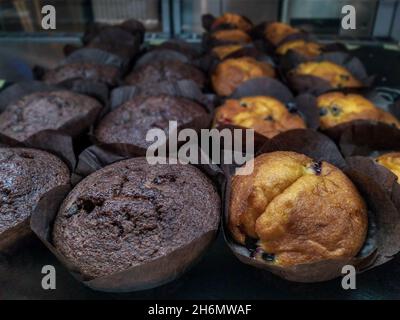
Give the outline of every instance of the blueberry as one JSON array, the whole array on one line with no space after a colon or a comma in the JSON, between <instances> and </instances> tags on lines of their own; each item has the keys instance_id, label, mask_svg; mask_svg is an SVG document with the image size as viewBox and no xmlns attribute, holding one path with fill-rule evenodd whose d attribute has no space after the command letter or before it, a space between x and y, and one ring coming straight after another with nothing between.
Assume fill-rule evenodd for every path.
<instances>
[{"instance_id":1,"label":"blueberry","mask_svg":"<svg viewBox=\"0 0 400 320\"><path fill-rule=\"evenodd\" d=\"M333 116L337 116L341 113L341 109L336 105L333 105L331 109L331 112Z\"/></svg>"},{"instance_id":2,"label":"blueberry","mask_svg":"<svg viewBox=\"0 0 400 320\"><path fill-rule=\"evenodd\" d=\"M248 105L244 102L240 102L240 106L243 107L245 107L245 109Z\"/></svg>"},{"instance_id":3,"label":"blueberry","mask_svg":"<svg viewBox=\"0 0 400 320\"><path fill-rule=\"evenodd\" d=\"M315 161L312 165L312 168L316 174L316 175L320 175L322 171L322 162L320 161L316 162Z\"/></svg>"},{"instance_id":4,"label":"blueberry","mask_svg":"<svg viewBox=\"0 0 400 320\"><path fill-rule=\"evenodd\" d=\"M263 119L269 121L274 121L274 119L272 115L270 115L266 117Z\"/></svg>"},{"instance_id":5,"label":"blueberry","mask_svg":"<svg viewBox=\"0 0 400 320\"><path fill-rule=\"evenodd\" d=\"M290 113L294 113L298 111L297 107L295 102L288 102L286 106L287 106L287 108Z\"/></svg>"},{"instance_id":6,"label":"blueberry","mask_svg":"<svg viewBox=\"0 0 400 320\"><path fill-rule=\"evenodd\" d=\"M350 79L351 78L347 75L345 75L341 74L340 77L341 80L345 80L346 81Z\"/></svg>"},{"instance_id":7,"label":"blueberry","mask_svg":"<svg viewBox=\"0 0 400 320\"><path fill-rule=\"evenodd\" d=\"M320 116L324 116L327 115L328 111L327 108L324 107L319 109L319 114Z\"/></svg>"},{"instance_id":8,"label":"blueberry","mask_svg":"<svg viewBox=\"0 0 400 320\"><path fill-rule=\"evenodd\" d=\"M275 260L275 255L273 254L268 253L264 252L262 254L262 258L266 261L267 261L271 262Z\"/></svg>"}]
</instances>

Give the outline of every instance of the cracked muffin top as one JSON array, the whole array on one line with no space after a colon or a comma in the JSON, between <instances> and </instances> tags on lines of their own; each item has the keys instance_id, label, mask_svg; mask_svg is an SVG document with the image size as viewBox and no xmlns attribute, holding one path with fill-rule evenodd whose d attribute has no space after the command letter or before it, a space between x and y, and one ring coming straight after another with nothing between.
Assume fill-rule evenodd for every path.
<instances>
[{"instance_id":1,"label":"cracked muffin top","mask_svg":"<svg viewBox=\"0 0 400 320\"><path fill-rule=\"evenodd\" d=\"M29 218L41 198L45 193L58 186L69 184L69 169L62 161L52 154L43 151L25 148L0 148L0 235L6 230L13 227Z\"/></svg>"},{"instance_id":2,"label":"cracked muffin top","mask_svg":"<svg viewBox=\"0 0 400 320\"><path fill-rule=\"evenodd\" d=\"M233 177L229 209L229 227L235 240L243 244L254 241L257 246L255 258L265 259L279 266L289 266L320 261L330 259L342 259L354 257L359 251L365 240L367 229L367 211L365 203L353 184L341 170L326 162L314 162L310 157L294 152L278 151L260 155L254 159L254 172L249 175L237 175Z\"/></svg>"},{"instance_id":3,"label":"cracked muffin top","mask_svg":"<svg viewBox=\"0 0 400 320\"><path fill-rule=\"evenodd\" d=\"M223 15L215 19L213 23L212 24L211 29L215 29L221 26L222 25L228 25L247 32L252 28L252 23L242 16L234 13L224 13Z\"/></svg>"},{"instance_id":4,"label":"cracked muffin top","mask_svg":"<svg viewBox=\"0 0 400 320\"><path fill-rule=\"evenodd\" d=\"M320 117L320 126L324 129L329 128L342 123L358 120L370 120L382 122L392 125L400 129L400 122L391 114L375 106L372 102L360 95L356 94L346 94L339 92L331 92L319 96L317 99L317 105L319 109Z\"/></svg>"},{"instance_id":5,"label":"cracked muffin top","mask_svg":"<svg viewBox=\"0 0 400 320\"><path fill-rule=\"evenodd\" d=\"M99 142L108 144L119 143L134 145L145 149L153 143L146 140L147 132L151 129L162 129L168 136L169 125L169 121L177 121L178 125L178 129L183 126L189 126L195 129L200 129L201 124L195 123L195 120L207 116L207 111L200 105L192 101L185 98L163 95L148 97L139 96L127 101L105 116L97 126L94 133L96 138Z\"/></svg>"},{"instance_id":6,"label":"cracked muffin top","mask_svg":"<svg viewBox=\"0 0 400 320\"><path fill-rule=\"evenodd\" d=\"M280 55L284 55L285 54L290 50L292 50L304 56L309 57L315 57L321 54L323 45L314 42L310 42L303 40L305 39L300 39L298 40L294 40L285 42L276 49L276 53Z\"/></svg>"},{"instance_id":7,"label":"cracked muffin top","mask_svg":"<svg viewBox=\"0 0 400 320\"><path fill-rule=\"evenodd\" d=\"M382 155L377 158L376 157L376 162L390 170L391 172L397 176L398 181L399 183L400 175L400 152L391 152Z\"/></svg>"},{"instance_id":8,"label":"cracked muffin top","mask_svg":"<svg viewBox=\"0 0 400 320\"><path fill-rule=\"evenodd\" d=\"M300 29L294 28L287 24L279 22L275 22L267 24L265 31L265 36L272 44L276 46L277 45L287 37L290 35L300 33Z\"/></svg>"},{"instance_id":9,"label":"cracked muffin top","mask_svg":"<svg viewBox=\"0 0 400 320\"><path fill-rule=\"evenodd\" d=\"M98 82L106 84L110 86L115 86L119 77L120 73L119 69L117 67L109 65L103 65L91 63L70 63L68 64L62 65L48 71L44 74L43 81L49 84L59 84L65 81L77 79L89 80Z\"/></svg>"},{"instance_id":10,"label":"cracked muffin top","mask_svg":"<svg viewBox=\"0 0 400 320\"><path fill-rule=\"evenodd\" d=\"M202 71L193 66L192 65L175 60L170 60L166 61L158 61L141 66L126 77L125 82L130 85L134 85L138 86L142 89L148 88L149 93L157 83L175 82L181 80L193 80L200 88L204 87L206 80L205 76Z\"/></svg>"},{"instance_id":11,"label":"cracked muffin top","mask_svg":"<svg viewBox=\"0 0 400 320\"><path fill-rule=\"evenodd\" d=\"M305 128L306 126L303 120L298 114L290 112L283 103L273 97L263 96L256 96L252 97L247 97L236 100L234 99L228 99L222 106L217 109L214 122L214 125L218 126L218 124L232 124L247 128L252 128L257 132L269 138L271 138L279 133L293 129L301 128Z\"/></svg>"},{"instance_id":12,"label":"cracked muffin top","mask_svg":"<svg viewBox=\"0 0 400 320\"><path fill-rule=\"evenodd\" d=\"M289 72L293 75L308 76L314 76L322 79L328 82L332 88L356 88L361 87L364 85L357 79L344 67L329 61L322 61L318 62L312 61L314 62L305 62L300 64L294 69Z\"/></svg>"},{"instance_id":13,"label":"cracked muffin top","mask_svg":"<svg viewBox=\"0 0 400 320\"><path fill-rule=\"evenodd\" d=\"M250 57L242 57L240 58L233 58L227 59L219 63L212 75L212 84L216 93L221 96L230 96L240 84L248 80L261 77L275 77L275 71L273 66L267 62L259 61Z\"/></svg>"},{"instance_id":14,"label":"cracked muffin top","mask_svg":"<svg viewBox=\"0 0 400 320\"><path fill-rule=\"evenodd\" d=\"M70 135L74 136L79 134L88 127L95 118L102 106L96 99L70 91L60 90L61 91L42 92L38 92L25 96L13 103L7 106L4 112L0 114L0 133L21 142L27 139L37 133L46 130L57 130Z\"/></svg>"},{"instance_id":15,"label":"cracked muffin top","mask_svg":"<svg viewBox=\"0 0 400 320\"><path fill-rule=\"evenodd\" d=\"M205 233L218 227L220 211L220 199L212 183L201 171L190 165L149 165L145 158L134 158L110 165L92 174L80 182L65 199L56 218L53 231L53 241L56 248L86 277L91 278L112 274L150 261L166 255L198 238Z\"/></svg>"}]
</instances>

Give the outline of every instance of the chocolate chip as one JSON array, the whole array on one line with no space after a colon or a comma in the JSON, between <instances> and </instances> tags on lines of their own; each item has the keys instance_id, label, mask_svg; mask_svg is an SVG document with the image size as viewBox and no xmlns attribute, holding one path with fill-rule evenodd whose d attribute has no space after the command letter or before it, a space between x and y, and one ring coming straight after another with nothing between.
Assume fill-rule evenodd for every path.
<instances>
[{"instance_id":1,"label":"chocolate chip","mask_svg":"<svg viewBox=\"0 0 400 320\"><path fill-rule=\"evenodd\" d=\"M157 176L157 177L153 179L153 183L159 185L161 184L170 182L171 183L176 181L176 177L174 175L166 174L168 175L163 175Z\"/></svg>"}]
</instances>

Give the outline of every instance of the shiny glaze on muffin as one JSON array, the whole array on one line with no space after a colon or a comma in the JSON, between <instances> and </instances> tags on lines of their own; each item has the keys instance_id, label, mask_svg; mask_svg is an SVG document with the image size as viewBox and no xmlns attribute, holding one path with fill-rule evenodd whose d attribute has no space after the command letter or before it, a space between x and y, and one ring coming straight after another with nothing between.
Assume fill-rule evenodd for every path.
<instances>
[{"instance_id":1,"label":"shiny glaze on muffin","mask_svg":"<svg viewBox=\"0 0 400 320\"><path fill-rule=\"evenodd\" d=\"M383 122L400 128L400 123L393 115L378 108L370 101L362 96L357 94L345 94L341 92L330 92L320 95L317 99L317 105L319 109L320 117L320 126L324 129L332 127L346 122L358 120L370 120Z\"/></svg>"},{"instance_id":2,"label":"shiny glaze on muffin","mask_svg":"<svg viewBox=\"0 0 400 320\"><path fill-rule=\"evenodd\" d=\"M252 97L247 97L236 100L234 99L229 99L221 106L217 110L214 123L215 127L221 124L232 124L247 128L252 128L260 134L270 138L282 132L294 129L306 127L304 121L298 114L290 113L283 103L273 97L265 96L256 96Z\"/></svg>"},{"instance_id":3,"label":"shiny glaze on muffin","mask_svg":"<svg viewBox=\"0 0 400 320\"><path fill-rule=\"evenodd\" d=\"M397 176L399 182L400 178L400 152L391 152L386 154L382 155L376 159L376 162L385 167Z\"/></svg>"},{"instance_id":4,"label":"shiny glaze on muffin","mask_svg":"<svg viewBox=\"0 0 400 320\"><path fill-rule=\"evenodd\" d=\"M237 175L233 177L229 208L229 228L235 240L242 244L249 243L251 238L256 244L260 254L255 256L280 266L290 266L332 259L346 259L356 256L365 241L368 222L366 205L352 182L341 170L326 162L315 162L307 156L293 152L279 151L260 155L254 159L254 171L249 175Z\"/></svg>"},{"instance_id":5,"label":"shiny glaze on muffin","mask_svg":"<svg viewBox=\"0 0 400 320\"><path fill-rule=\"evenodd\" d=\"M237 58L227 59L218 64L212 76L212 84L216 93L221 96L228 96L233 93L236 88L242 83L250 79L261 77L275 77L275 71L272 65L268 63L259 61L250 57Z\"/></svg>"},{"instance_id":6,"label":"shiny glaze on muffin","mask_svg":"<svg viewBox=\"0 0 400 320\"><path fill-rule=\"evenodd\" d=\"M330 84L332 88L354 88L361 87L362 83L358 80L345 68L329 61L323 61L319 62L307 62L299 64L292 72L293 75L314 76L322 79L326 81Z\"/></svg>"},{"instance_id":7,"label":"shiny glaze on muffin","mask_svg":"<svg viewBox=\"0 0 400 320\"><path fill-rule=\"evenodd\" d=\"M315 57L321 54L322 49L322 45L314 42L308 42L302 39L298 39L300 40L296 40L288 41L279 46L276 51L277 54L282 55L286 54L289 50L292 50L304 56L309 57Z\"/></svg>"}]
</instances>

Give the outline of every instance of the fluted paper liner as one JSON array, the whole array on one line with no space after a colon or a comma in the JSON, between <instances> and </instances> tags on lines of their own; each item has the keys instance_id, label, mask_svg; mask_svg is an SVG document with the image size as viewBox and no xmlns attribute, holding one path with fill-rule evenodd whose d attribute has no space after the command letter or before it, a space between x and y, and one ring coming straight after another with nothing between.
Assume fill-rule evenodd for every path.
<instances>
[{"instance_id":1,"label":"fluted paper liner","mask_svg":"<svg viewBox=\"0 0 400 320\"><path fill-rule=\"evenodd\" d=\"M100 291L113 292L128 292L142 290L160 286L177 278L185 272L199 260L216 237L218 231L218 227L209 230L198 238L161 257L110 275L89 279L81 274L52 244L52 230L55 219L62 201L66 196L62 192L54 194L54 197L45 197L33 214L31 220L31 227L33 231L46 246L71 273L76 279L92 289ZM114 156L108 155L112 158L104 162L116 162ZM104 163L99 163L94 166L96 169L102 167ZM210 166L210 170L214 170Z\"/></svg>"},{"instance_id":2,"label":"fluted paper liner","mask_svg":"<svg viewBox=\"0 0 400 320\"><path fill-rule=\"evenodd\" d=\"M281 267L267 261L257 260L250 256L250 251L244 246L235 242L227 228L228 212L230 197L230 182L233 171L233 166L224 166L224 170L227 174L227 181L224 194L224 221L223 226L224 236L228 245L235 255L243 262L252 266L264 269L290 281L303 282L317 282L329 280L340 276L343 265L353 265L359 273L382 264L391 259L400 249L399 235L400 219L396 208L381 186L373 181L369 176L370 172L365 171L365 167L356 165L350 161L348 166L333 142L328 137L314 131L299 129L283 133L268 141L259 151L261 153L282 150L299 152L318 160L324 160L335 165L344 171L356 186L368 205L368 214L369 222L367 238L362 249L356 257L347 259L329 260L307 264L303 264L289 267Z\"/></svg>"}]
</instances>

